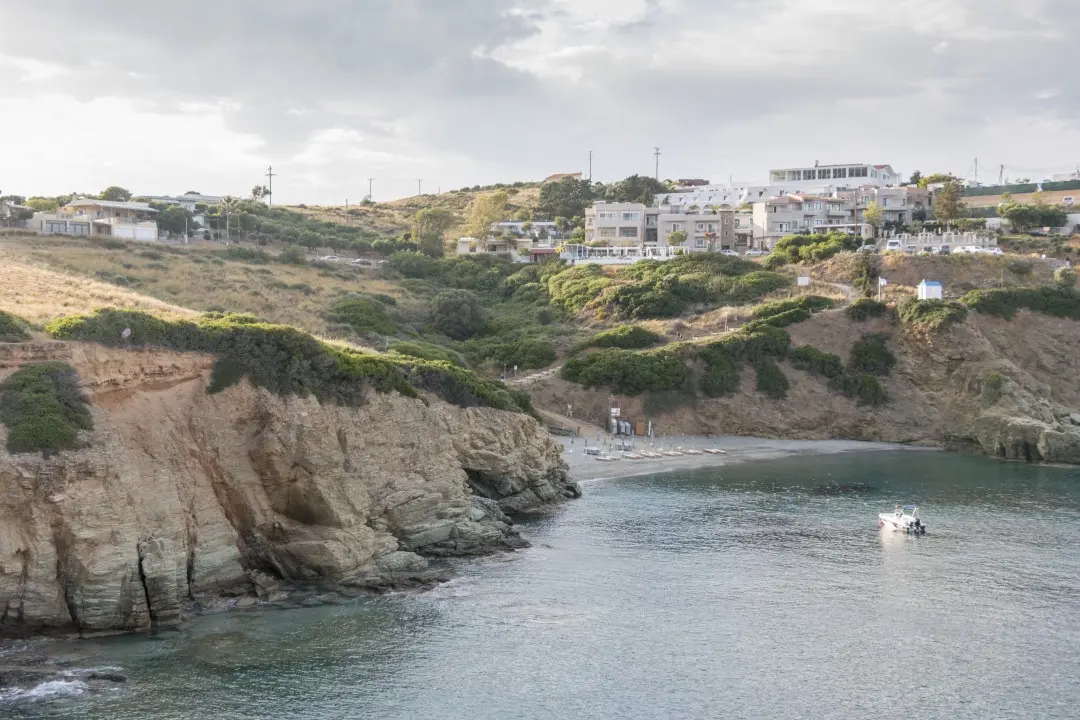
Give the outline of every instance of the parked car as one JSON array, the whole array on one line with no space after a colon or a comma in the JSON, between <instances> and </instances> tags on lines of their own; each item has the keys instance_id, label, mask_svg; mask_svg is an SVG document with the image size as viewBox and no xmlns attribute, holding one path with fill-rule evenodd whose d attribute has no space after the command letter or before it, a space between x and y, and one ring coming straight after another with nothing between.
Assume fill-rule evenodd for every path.
<instances>
[{"instance_id":1,"label":"parked car","mask_svg":"<svg viewBox=\"0 0 1080 720\"><path fill-rule=\"evenodd\" d=\"M887 239L885 250L887 251L902 251L903 247L901 241L897 239Z\"/></svg>"},{"instance_id":2,"label":"parked car","mask_svg":"<svg viewBox=\"0 0 1080 720\"><path fill-rule=\"evenodd\" d=\"M738 257L739 253L733 250L725 248L721 250L721 255L729 256Z\"/></svg>"},{"instance_id":3,"label":"parked car","mask_svg":"<svg viewBox=\"0 0 1080 720\"><path fill-rule=\"evenodd\" d=\"M857 253L862 253L877 254L878 250L877 246L873 244L865 244L857 249Z\"/></svg>"},{"instance_id":4,"label":"parked car","mask_svg":"<svg viewBox=\"0 0 1080 720\"><path fill-rule=\"evenodd\" d=\"M991 247L989 248L984 248L984 252L994 255L1003 255L1006 253L999 247Z\"/></svg>"},{"instance_id":5,"label":"parked car","mask_svg":"<svg viewBox=\"0 0 1080 720\"><path fill-rule=\"evenodd\" d=\"M916 254L917 250L915 246L905 246L904 249L905 254L913 255Z\"/></svg>"},{"instance_id":6,"label":"parked car","mask_svg":"<svg viewBox=\"0 0 1080 720\"><path fill-rule=\"evenodd\" d=\"M758 248L752 248L747 250L745 254L747 256L765 256L770 253L766 250Z\"/></svg>"},{"instance_id":7,"label":"parked car","mask_svg":"<svg viewBox=\"0 0 1080 720\"><path fill-rule=\"evenodd\" d=\"M936 253L942 255L951 255L951 247L948 245L942 245L938 247Z\"/></svg>"},{"instance_id":8,"label":"parked car","mask_svg":"<svg viewBox=\"0 0 1080 720\"><path fill-rule=\"evenodd\" d=\"M926 255L934 253L934 249L932 245L927 245L922 247L920 254L926 254Z\"/></svg>"},{"instance_id":9,"label":"parked car","mask_svg":"<svg viewBox=\"0 0 1080 720\"><path fill-rule=\"evenodd\" d=\"M317 261L320 262L335 263L340 261L340 257L333 255L328 255L318 258Z\"/></svg>"}]
</instances>

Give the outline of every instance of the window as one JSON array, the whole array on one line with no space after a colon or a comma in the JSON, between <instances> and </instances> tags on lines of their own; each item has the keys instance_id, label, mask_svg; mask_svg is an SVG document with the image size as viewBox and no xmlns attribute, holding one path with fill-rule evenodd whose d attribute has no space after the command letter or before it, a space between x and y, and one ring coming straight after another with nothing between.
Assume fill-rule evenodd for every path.
<instances>
[{"instance_id":1,"label":"window","mask_svg":"<svg viewBox=\"0 0 1080 720\"><path fill-rule=\"evenodd\" d=\"M818 169L818 179L831 179L831 169Z\"/></svg>"},{"instance_id":2,"label":"window","mask_svg":"<svg viewBox=\"0 0 1080 720\"><path fill-rule=\"evenodd\" d=\"M640 213L636 212L622 212L621 217L622 221L636 221L640 219Z\"/></svg>"},{"instance_id":3,"label":"window","mask_svg":"<svg viewBox=\"0 0 1080 720\"><path fill-rule=\"evenodd\" d=\"M599 230L599 237L604 238L612 238L616 237L616 229L611 227L600 227Z\"/></svg>"},{"instance_id":4,"label":"window","mask_svg":"<svg viewBox=\"0 0 1080 720\"><path fill-rule=\"evenodd\" d=\"M859 198L859 204L865 205L869 204L871 199L870 196L868 196L864 195Z\"/></svg>"},{"instance_id":5,"label":"window","mask_svg":"<svg viewBox=\"0 0 1080 720\"><path fill-rule=\"evenodd\" d=\"M597 213L597 218L600 220L615 220L617 217L617 213L611 212L603 211Z\"/></svg>"},{"instance_id":6,"label":"window","mask_svg":"<svg viewBox=\"0 0 1080 720\"><path fill-rule=\"evenodd\" d=\"M702 248L706 247L706 241L702 238L698 238L696 244L697 248Z\"/></svg>"},{"instance_id":7,"label":"window","mask_svg":"<svg viewBox=\"0 0 1080 720\"><path fill-rule=\"evenodd\" d=\"M696 226L696 230L700 232L705 230L705 223L697 223Z\"/></svg>"},{"instance_id":8,"label":"window","mask_svg":"<svg viewBox=\"0 0 1080 720\"><path fill-rule=\"evenodd\" d=\"M834 178L839 179L843 179L847 177L847 168L836 168L833 172Z\"/></svg>"},{"instance_id":9,"label":"window","mask_svg":"<svg viewBox=\"0 0 1080 720\"><path fill-rule=\"evenodd\" d=\"M716 226L714 223L710 223L706 225L706 231L709 232L715 232L716 230Z\"/></svg>"},{"instance_id":10,"label":"window","mask_svg":"<svg viewBox=\"0 0 1080 720\"><path fill-rule=\"evenodd\" d=\"M638 227L619 227L619 238L638 238Z\"/></svg>"},{"instance_id":11,"label":"window","mask_svg":"<svg viewBox=\"0 0 1080 720\"><path fill-rule=\"evenodd\" d=\"M789 230L789 223L783 222L775 223L776 230L782 232Z\"/></svg>"},{"instance_id":12,"label":"window","mask_svg":"<svg viewBox=\"0 0 1080 720\"><path fill-rule=\"evenodd\" d=\"M813 221L813 225L816 226L820 226L825 224L825 221L822 219L814 219Z\"/></svg>"},{"instance_id":13,"label":"window","mask_svg":"<svg viewBox=\"0 0 1080 720\"><path fill-rule=\"evenodd\" d=\"M682 231L682 223L676 222L672 223L671 224L671 232L675 232Z\"/></svg>"},{"instance_id":14,"label":"window","mask_svg":"<svg viewBox=\"0 0 1080 720\"><path fill-rule=\"evenodd\" d=\"M812 180L816 179L816 170L804 170L802 180Z\"/></svg>"}]
</instances>

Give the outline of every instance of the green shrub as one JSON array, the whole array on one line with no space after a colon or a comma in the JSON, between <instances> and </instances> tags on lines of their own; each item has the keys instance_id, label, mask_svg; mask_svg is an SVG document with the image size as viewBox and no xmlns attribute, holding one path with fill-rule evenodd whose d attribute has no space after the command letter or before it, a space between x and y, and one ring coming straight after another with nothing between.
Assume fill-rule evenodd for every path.
<instances>
[{"instance_id":1,"label":"green shrub","mask_svg":"<svg viewBox=\"0 0 1080 720\"><path fill-rule=\"evenodd\" d=\"M786 327L803 322L811 318L811 311L801 308L797 308L772 315L760 320L756 320L748 323L752 328L764 325L780 328Z\"/></svg>"},{"instance_id":2,"label":"green shrub","mask_svg":"<svg viewBox=\"0 0 1080 720\"><path fill-rule=\"evenodd\" d=\"M786 398L789 387L789 381L779 366L770 359L762 359L755 364L757 384L756 389L771 399L778 400Z\"/></svg>"},{"instance_id":3,"label":"green shrub","mask_svg":"<svg viewBox=\"0 0 1080 720\"><path fill-rule=\"evenodd\" d=\"M790 286L791 281L788 277L772 272L758 270L741 276L733 280L731 287L728 293L728 300L733 303L750 302L757 300L768 294Z\"/></svg>"},{"instance_id":4,"label":"green shrub","mask_svg":"<svg viewBox=\"0 0 1080 720\"><path fill-rule=\"evenodd\" d=\"M853 281L853 286L862 292L865 297L870 297L878 288L880 273L879 259L875 256L864 254L857 254L855 258L855 265Z\"/></svg>"},{"instance_id":5,"label":"green shrub","mask_svg":"<svg viewBox=\"0 0 1080 720\"><path fill-rule=\"evenodd\" d=\"M1014 261L1010 261L1007 266L1008 270L1015 275L1022 276L1028 276L1032 274L1034 270L1034 266L1032 262L1023 260L1016 260Z\"/></svg>"},{"instance_id":6,"label":"green shrub","mask_svg":"<svg viewBox=\"0 0 1080 720\"><path fill-rule=\"evenodd\" d=\"M396 342L390 344L388 348L389 352L430 361L440 361L463 367L465 363L459 354L447 348L424 342Z\"/></svg>"},{"instance_id":7,"label":"green shrub","mask_svg":"<svg viewBox=\"0 0 1080 720\"><path fill-rule=\"evenodd\" d=\"M7 343L15 343L28 341L32 338L28 331L28 323L19 317L4 311L0 311L0 342Z\"/></svg>"},{"instance_id":8,"label":"green shrub","mask_svg":"<svg viewBox=\"0 0 1080 720\"><path fill-rule=\"evenodd\" d=\"M1061 288L1069 290L1075 289L1076 283L1076 271L1070 266L1065 266L1057 269L1054 273L1054 279L1056 284Z\"/></svg>"},{"instance_id":9,"label":"green shrub","mask_svg":"<svg viewBox=\"0 0 1080 720\"><path fill-rule=\"evenodd\" d=\"M764 268L771 271L776 270L788 263L787 258L784 254L778 253L772 253L765 257L763 264Z\"/></svg>"},{"instance_id":10,"label":"green shrub","mask_svg":"<svg viewBox=\"0 0 1080 720\"><path fill-rule=\"evenodd\" d=\"M1020 308L1052 316L1080 320L1080 293L1072 289L1059 287L1043 286L1042 287L993 290L975 290L962 297L961 302L971 309L982 314L998 316L1011 320Z\"/></svg>"},{"instance_id":11,"label":"green shrub","mask_svg":"<svg viewBox=\"0 0 1080 720\"><path fill-rule=\"evenodd\" d=\"M387 259L386 266L399 273L406 278L415 278L419 279L430 278L436 275L439 261L427 255L416 251L403 251L394 253Z\"/></svg>"},{"instance_id":12,"label":"green shrub","mask_svg":"<svg viewBox=\"0 0 1080 720\"><path fill-rule=\"evenodd\" d=\"M767 357L785 358L790 344L790 336L782 329L763 324L750 327L744 326L739 330L715 342L702 346L699 351L699 356L707 363L712 363L717 356L724 356L732 360L754 362Z\"/></svg>"},{"instance_id":13,"label":"green shrub","mask_svg":"<svg viewBox=\"0 0 1080 720\"><path fill-rule=\"evenodd\" d=\"M739 390L741 382L740 370L738 364L725 355L718 354L711 357L699 381L699 388L704 395L713 398L717 398L733 394Z\"/></svg>"},{"instance_id":14,"label":"green shrub","mask_svg":"<svg viewBox=\"0 0 1080 720\"><path fill-rule=\"evenodd\" d=\"M218 251L218 255L226 259L253 264L266 264L270 262L271 258L268 254L261 250L254 248L250 248L239 245L231 245L222 251Z\"/></svg>"},{"instance_id":15,"label":"green shrub","mask_svg":"<svg viewBox=\"0 0 1080 720\"><path fill-rule=\"evenodd\" d=\"M564 379L580 384L588 388L605 387L619 394L635 396L644 392L675 390L686 386L690 378L689 371L681 358L669 351L637 352L613 348L588 355L569 359L563 367L561 374Z\"/></svg>"},{"instance_id":16,"label":"green shrub","mask_svg":"<svg viewBox=\"0 0 1080 720\"><path fill-rule=\"evenodd\" d=\"M830 299L825 297L813 295L805 295L797 298L771 302L760 305L754 309L753 314L754 319L765 319L786 313L795 310L820 311L833 308L834 302Z\"/></svg>"},{"instance_id":17,"label":"green shrub","mask_svg":"<svg viewBox=\"0 0 1080 720\"><path fill-rule=\"evenodd\" d=\"M199 352L217 355L218 361L213 389L221 389L245 376L254 384L280 395L315 395L320 401L344 405L362 405L368 391L394 392L415 398L418 390L429 391L461 407L484 406L507 410L529 410L505 385L483 378L448 363L385 356L328 345L293 327L236 321L233 316L199 318L195 321L167 321L142 312L102 309L88 315L64 318L48 323L45 331L57 339L88 341L113 346L144 346L165 348L181 352ZM120 336L124 328L132 331L127 341Z\"/></svg>"},{"instance_id":18,"label":"green shrub","mask_svg":"<svg viewBox=\"0 0 1080 720\"><path fill-rule=\"evenodd\" d=\"M306 254L301 247L295 245L291 245L281 250L277 257L278 262L285 264L296 265L302 265L306 264Z\"/></svg>"},{"instance_id":19,"label":"green shrub","mask_svg":"<svg viewBox=\"0 0 1080 720\"><path fill-rule=\"evenodd\" d=\"M838 382L843 379L845 371L842 359L836 355L824 352L813 346L801 346L790 351L789 358L797 369Z\"/></svg>"},{"instance_id":20,"label":"green shrub","mask_svg":"<svg viewBox=\"0 0 1080 720\"><path fill-rule=\"evenodd\" d=\"M394 334L397 330L396 326L387 313L386 308L380 303L368 297L358 296L348 296L335 302L329 310L328 317L331 321L347 326L358 333L376 333L382 335Z\"/></svg>"},{"instance_id":21,"label":"green shrub","mask_svg":"<svg viewBox=\"0 0 1080 720\"><path fill-rule=\"evenodd\" d=\"M863 406L877 406L887 402L887 394L881 382L871 374L855 372L844 375L841 384L842 388L846 394L856 400L857 404Z\"/></svg>"},{"instance_id":22,"label":"green shrub","mask_svg":"<svg viewBox=\"0 0 1080 720\"><path fill-rule=\"evenodd\" d=\"M898 305L897 314L902 324L909 326L938 330L964 320L967 314L967 307L959 302L933 299L925 300L917 300L913 298L909 298Z\"/></svg>"},{"instance_id":23,"label":"green shrub","mask_svg":"<svg viewBox=\"0 0 1080 720\"><path fill-rule=\"evenodd\" d=\"M846 315L853 321L860 322L873 318L884 316L887 311L887 304L868 298L860 298L851 303L845 310Z\"/></svg>"},{"instance_id":24,"label":"green shrub","mask_svg":"<svg viewBox=\"0 0 1080 720\"><path fill-rule=\"evenodd\" d=\"M477 363L490 362L510 368L516 366L520 369L538 369L547 367L553 363L556 357L556 351L553 344L545 340L527 337L504 341L500 336L476 338L465 343L463 347L466 353Z\"/></svg>"},{"instance_id":25,"label":"green shrub","mask_svg":"<svg viewBox=\"0 0 1080 720\"><path fill-rule=\"evenodd\" d=\"M998 373L989 373L983 380L981 384L981 401L984 407L989 407L994 405L1000 400L1005 382L1003 376Z\"/></svg>"},{"instance_id":26,"label":"green shrub","mask_svg":"<svg viewBox=\"0 0 1080 720\"><path fill-rule=\"evenodd\" d=\"M457 340L465 340L481 332L486 324L486 319L476 295L466 290L457 289L441 292L432 299L430 308L432 324L445 335Z\"/></svg>"},{"instance_id":27,"label":"green shrub","mask_svg":"<svg viewBox=\"0 0 1080 720\"><path fill-rule=\"evenodd\" d=\"M659 343L662 339L660 335L645 328L637 325L624 325L598 333L578 346L578 350L592 347L603 348L644 349Z\"/></svg>"},{"instance_id":28,"label":"green shrub","mask_svg":"<svg viewBox=\"0 0 1080 720\"><path fill-rule=\"evenodd\" d=\"M865 373L871 375L888 376L896 363L896 358L887 348L888 335L878 334L864 334L853 346L849 363L849 370L855 374Z\"/></svg>"},{"instance_id":29,"label":"green shrub","mask_svg":"<svg viewBox=\"0 0 1080 720\"><path fill-rule=\"evenodd\" d=\"M24 366L0 382L0 420L8 429L7 448L10 453L49 452L79 448L78 431L93 429L92 417L87 407L87 401L80 388L77 373L68 365L57 361Z\"/></svg>"}]
</instances>

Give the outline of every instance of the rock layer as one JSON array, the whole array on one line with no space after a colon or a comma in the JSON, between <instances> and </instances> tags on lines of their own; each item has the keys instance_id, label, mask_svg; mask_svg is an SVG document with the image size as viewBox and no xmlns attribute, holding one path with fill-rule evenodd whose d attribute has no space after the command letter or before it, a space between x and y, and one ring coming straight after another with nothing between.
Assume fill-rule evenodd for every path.
<instances>
[{"instance_id":1,"label":"rock layer","mask_svg":"<svg viewBox=\"0 0 1080 720\"><path fill-rule=\"evenodd\" d=\"M245 383L211 396L205 391L211 360L205 357L152 351L122 351L72 343L58 347L79 373L91 398L96 430L87 434L89 448L50 457L0 454L0 628L76 628L83 632L127 631L176 624L189 601L223 595L274 596L277 581L393 588L428 565L423 556L474 555L523 545L503 511L528 512L579 494L568 480L560 448L529 416L483 408L460 409L435 399L372 394L361 408L323 405L313 398L281 398ZM6 432L0 425L0 448Z\"/></svg>"}]
</instances>

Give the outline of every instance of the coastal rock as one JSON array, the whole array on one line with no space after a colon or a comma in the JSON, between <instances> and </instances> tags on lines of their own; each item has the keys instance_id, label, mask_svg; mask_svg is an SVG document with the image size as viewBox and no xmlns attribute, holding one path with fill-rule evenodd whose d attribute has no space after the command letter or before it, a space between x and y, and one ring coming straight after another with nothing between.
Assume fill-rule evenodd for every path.
<instances>
[{"instance_id":1,"label":"coastal rock","mask_svg":"<svg viewBox=\"0 0 1080 720\"><path fill-rule=\"evenodd\" d=\"M75 628L84 632L130 631L177 624L187 604L213 608L219 596L281 597L288 583L330 585L362 577L369 587L423 586L443 576L426 571L424 556L475 555L523 546L505 512L534 512L576 494L559 447L533 417L485 408L461 409L434 398L371 393L362 407L325 406L312 397L279 397L245 382L212 396L206 392L212 358L159 351L126 351L68 342L62 349L90 395L95 430L86 434L87 449L50 456L0 454L0 632L29 628ZM7 431L0 425L0 449Z\"/></svg>"}]
</instances>

